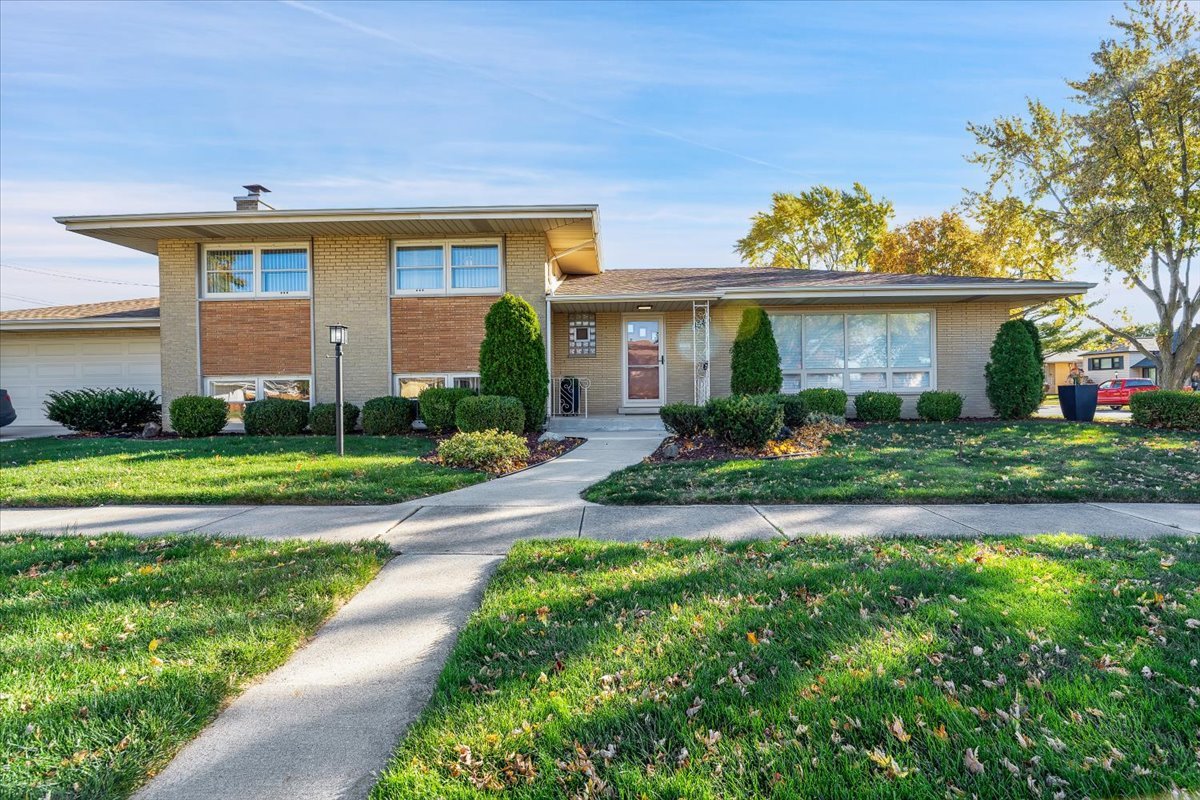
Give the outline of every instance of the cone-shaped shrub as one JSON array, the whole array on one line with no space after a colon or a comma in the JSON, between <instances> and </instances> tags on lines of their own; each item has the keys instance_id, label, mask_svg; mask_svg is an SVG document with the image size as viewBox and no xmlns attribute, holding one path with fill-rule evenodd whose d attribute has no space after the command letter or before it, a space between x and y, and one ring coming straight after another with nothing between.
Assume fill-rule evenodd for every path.
<instances>
[{"instance_id":1,"label":"cone-shaped shrub","mask_svg":"<svg viewBox=\"0 0 1200 800\"><path fill-rule=\"evenodd\" d=\"M1005 419L1018 419L1030 417L1038 407L1042 398L1043 371L1042 364L1038 361L1034 341L1024 320L1005 321L1000 327L991 349L991 359L985 368L986 392L993 409L998 416Z\"/></svg>"},{"instance_id":2,"label":"cone-shaped shrub","mask_svg":"<svg viewBox=\"0 0 1200 800\"><path fill-rule=\"evenodd\" d=\"M734 395L778 394L782 385L782 376L779 353L768 314L761 308L747 308L744 312L736 337L731 349L731 390Z\"/></svg>"},{"instance_id":3,"label":"cone-shaped shrub","mask_svg":"<svg viewBox=\"0 0 1200 800\"><path fill-rule=\"evenodd\" d=\"M480 349L480 394L516 397L525 409L524 430L534 431L540 428L545 417L549 383L545 348L537 315L531 305L523 299L506 293L490 309L485 319L485 337Z\"/></svg>"}]
</instances>

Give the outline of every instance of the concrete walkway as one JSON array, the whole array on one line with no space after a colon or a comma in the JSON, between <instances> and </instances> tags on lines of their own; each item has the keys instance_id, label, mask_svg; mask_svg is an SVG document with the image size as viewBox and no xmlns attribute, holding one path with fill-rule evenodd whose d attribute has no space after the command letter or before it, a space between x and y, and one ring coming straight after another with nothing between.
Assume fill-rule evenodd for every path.
<instances>
[{"instance_id":1,"label":"concrete walkway","mask_svg":"<svg viewBox=\"0 0 1200 800\"><path fill-rule=\"evenodd\" d=\"M473 610L494 567L517 540L556 537L630 541L667 537L736 539L827 534L846 536L1026 534L1062 531L1128 537L1200 534L1200 504L881 505L609 507L584 502L578 492L612 471L643 459L661 441L661 433L631 431L600 433L569 455L522 473L439 496L388 506L189 506L112 506L78 509L0 509L0 532L36 531L91 536L117 530L144 537L178 533L351 541L379 537L398 554L371 584L347 603L291 660L242 694L135 797L143 800L225 797L229 800L341 800L366 797L396 743L426 703L457 633Z\"/></svg>"}]
</instances>

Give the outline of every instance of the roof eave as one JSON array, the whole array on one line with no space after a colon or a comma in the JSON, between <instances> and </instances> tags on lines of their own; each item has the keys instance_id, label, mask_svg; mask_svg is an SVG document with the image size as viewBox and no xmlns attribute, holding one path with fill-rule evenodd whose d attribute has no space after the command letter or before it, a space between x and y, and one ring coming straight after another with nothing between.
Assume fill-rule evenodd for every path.
<instances>
[{"instance_id":1,"label":"roof eave","mask_svg":"<svg viewBox=\"0 0 1200 800\"><path fill-rule=\"evenodd\" d=\"M1063 282L1058 284L1033 286L1017 284L957 284L936 286L922 285L899 285L840 287L819 286L809 287L745 287L704 292L658 293L638 293L591 295L550 295L550 302L613 302L647 300L704 300L805 299L822 298L837 299L858 298L865 295L873 297L943 297L959 295L966 297L979 296L1053 298L1070 296L1083 293L1097 285L1089 282Z\"/></svg>"},{"instance_id":2,"label":"roof eave","mask_svg":"<svg viewBox=\"0 0 1200 800\"><path fill-rule=\"evenodd\" d=\"M274 222L301 223L312 220L328 221L335 220L348 222L396 219L541 219L564 218L587 219L599 210L596 204L561 206L500 206L344 209L314 209L250 211L184 212L143 214L107 215L55 216L55 221L67 226L68 230L84 230L97 227L118 228L152 227L167 222L181 223L200 222L211 224L234 224L241 222L269 223Z\"/></svg>"},{"instance_id":3,"label":"roof eave","mask_svg":"<svg viewBox=\"0 0 1200 800\"><path fill-rule=\"evenodd\" d=\"M151 329L160 327L160 320L156 318L127 318L87 319L24 319L0 320L0 330L9 331L83 330L100 329Z\"/></svg>"}]
</instances>

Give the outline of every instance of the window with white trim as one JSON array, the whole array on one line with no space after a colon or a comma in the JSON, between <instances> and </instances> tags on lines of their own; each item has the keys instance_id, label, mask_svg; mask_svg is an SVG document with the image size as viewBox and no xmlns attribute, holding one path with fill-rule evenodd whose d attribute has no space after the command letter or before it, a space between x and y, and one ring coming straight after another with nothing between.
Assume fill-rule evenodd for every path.
<instances>
[{"instance_id":1,"label":"window with white trim","mask_svg":"<svg viewBox=\"0 0 1200 800\"><path fill-rule=\"evenodd\" d=\"M302 400L311 403L311 376L233 376L231 377L210 377L205 380L206 395L226 400L229 410L228 421L232 423L242 423L245 405L259 399L281 399Z\"/></svg>"},{"instance_id":2,"label":"window with white trim","mask_svg":"<svg viewBox=\"0 0 1200 800\"><path fill-rule=\"evenodd\" d=\"M236 297L263 297L308 296L310 289L310 252L307 244L273 244L229 245L207 245L203 252L203 269L202 292L205 298Z\"/></svg>"},{"instance_id":3,"label":"window with white trim","mask_svg":"<svg viewBox=\"0 0 1200 800\"><path fill-rule=\"evenodd\" d=\"M414 373L395 375L395 396L412 399L418 398L421 392L428 388L467 388L478 393L480 378L478 374L470 373Z\"/></svg>"},{"instance_id":4,"label":"window with white trim","mask_svg":"<svg viewBox=\"0 0 1200 800\"><path fill-rule=\"evenodd\" d=\"M771 313L770 318L780 357L784 393L811 388L838 388L854 395L870 390L912 393L928 390L934 387L934 320L932 311L880 313Z\"/></svg>"},{"instance_id":5,"label":"window with white trim","mask_svg":"<svg viewBox=\"0 0 1200 800\"><path fill-rule=\"evenodd\" d=\"M422 242L400 241L393 243L393 292L398 295L421 294L487 294L500 293L502 286L502 267L501 244L499 240L459 242Z\"/></svg>"}]
</instances>

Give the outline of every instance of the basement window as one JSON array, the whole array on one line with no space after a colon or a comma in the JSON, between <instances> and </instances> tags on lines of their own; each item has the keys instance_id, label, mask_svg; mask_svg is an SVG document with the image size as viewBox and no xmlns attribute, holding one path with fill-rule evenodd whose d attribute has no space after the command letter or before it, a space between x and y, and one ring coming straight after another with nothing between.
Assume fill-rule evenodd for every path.
<instances>
[{"instance_id":1,"label":"basement window","mask_svg":"<svg viewBox=\"0 0 1200 800\"><path fill-rule=\"evenodd\" d=\"M285 377L269 376L245 376L243 377L211 377L206 379L206 392L208 396L219 398L226 401L228 408L228 422L238 424L243 423L243 415L246 404L261 399L286 399L310 402L311 396L311 381L309 376Z\"/></svg>"}]
</instances>

